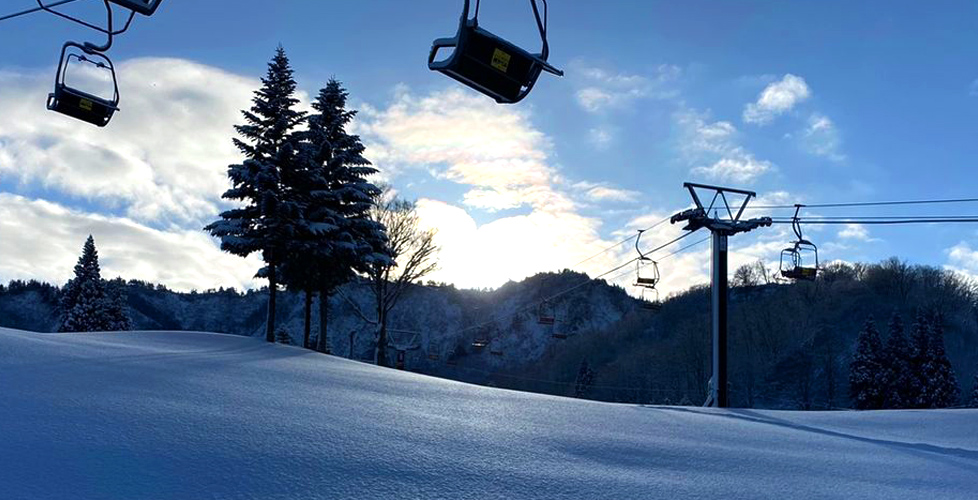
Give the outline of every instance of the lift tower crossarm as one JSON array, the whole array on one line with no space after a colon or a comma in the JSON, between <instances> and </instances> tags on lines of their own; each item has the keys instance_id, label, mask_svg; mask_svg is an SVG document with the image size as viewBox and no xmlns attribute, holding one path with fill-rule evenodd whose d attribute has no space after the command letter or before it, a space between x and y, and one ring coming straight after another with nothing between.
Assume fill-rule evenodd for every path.
<instances>
[{"instance_id":1,"label":"lift tower crossarm","mask_svg":"<svg viewBox=\"0 0 978 500\"><path fill-rule=\"evenodd\" d=\"M728 295L727 272L727 240L729 236L750 231L757 228L772 225L772 218L765 217L740 220L749 202L757 195L752 191L702 184L684 183L684 188L689 191L695 207L675 214L670 219L671 223L686 222L684 230L693 231L706 227L711 233L713 244L711 275L713 358L712 369L713 375L706 405L718 407L727 407L729 403L727 381L727 302ZM742 196L743 201L734 213L727 194ZM705 206L696 190L712 191L713 195L709 205Z\"/></svg>"}]
</instances>

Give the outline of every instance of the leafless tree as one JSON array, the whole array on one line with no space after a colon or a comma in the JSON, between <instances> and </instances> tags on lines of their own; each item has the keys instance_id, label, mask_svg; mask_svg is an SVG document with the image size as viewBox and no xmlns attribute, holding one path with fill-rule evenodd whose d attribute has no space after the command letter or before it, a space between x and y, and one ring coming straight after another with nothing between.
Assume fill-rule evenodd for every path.
<instances>
[{"instance_id":1,"label":"leafless tree","mask_svg":"<svg viewBox=\"0 0 978 500\"><path fill-rule=\"evenodd\" d=\"M398 198L389 187L384 187L369 217L385 226L393 265L376 265L371 268L368 275L376 306L376 320L372 322L377 326L376 341L377 364L387 367L388 321L389 315L407 289L437 269L436 257L439 250L434 241L435 230L421 228L415 203Z\"/></svg>"}]
</instances>

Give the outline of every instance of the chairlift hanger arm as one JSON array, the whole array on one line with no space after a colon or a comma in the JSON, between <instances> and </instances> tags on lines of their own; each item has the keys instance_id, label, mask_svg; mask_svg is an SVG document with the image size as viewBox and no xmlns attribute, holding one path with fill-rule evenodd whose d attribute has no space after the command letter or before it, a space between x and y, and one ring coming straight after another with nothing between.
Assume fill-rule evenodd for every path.
<instances>
[{"instance_id":1,"label":"chairlift hanger arm","mask_svg":"<svg viewBox=\"0 0 978 500\"><path fill-rule=\"evenodd\" d=\"M53 7L67 3L66 1L57 2L50 4L45 4L43 0L36 0L40 9L107 35L108 37L107 43L101 46L97 46L89 43L84 44L90 49L100 52L104 52L110 49L113 41L113 37L127 31L131 25L135 15L135 11L131 11L122 29L117 30L113 30L113 11L109 0L103 0L107 13L107 28L95 25L83 20L67 14L54 10Z\"/></svg>"}]
</instances>

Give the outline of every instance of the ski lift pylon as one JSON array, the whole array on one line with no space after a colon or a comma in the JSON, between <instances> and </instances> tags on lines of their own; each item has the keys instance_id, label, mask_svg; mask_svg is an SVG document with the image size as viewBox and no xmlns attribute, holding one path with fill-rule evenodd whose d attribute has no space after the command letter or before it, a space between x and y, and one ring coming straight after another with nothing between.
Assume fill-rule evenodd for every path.
<instances>
[{"instance_id":1,"label":"ski lift pylon","mask_svg":"<svg viewBox=\"0 0 978 500\"><path fill-rule=\"evenodd\" d=\"M548 63L549 47L547 39L547 2L543 0L543 15L541 19L538 0L530 0L531 5L542 42L541 53L533 54L478 26L478 16L480 0L476 0L473 18L469 18L470 0L464 0L463 9L457 34L451 38L440 38L433 41L427 64L430 70L438 71L504 104L517 103L526 97L534 86L542 70L561 77L564 73ZM447 59L435 61L438 51L443 48L454 48L453 52Z\"/></svg>"},{"instance_id":2,"label":"ski lift pylon","mask_svg":"<svg viewBox=\"0 0 978 500\"><path fill-rule=\"evenodd\" d=\"M119 91L114 67L111 61L105 54L74 42L66 42L62 49L54 90L48 97L47 109L102 127L107 125L118 108L119 98ZM108 72L112 79L113 94L111 98L97 96L70 86L67 82L68 67L72 64L72 60L93 65Z\"/></svg>"},{"instance_id":3,"label":"ski lift pylon","mask_svg":"<svg viewBox=\"0 0 978 500\"><path fill-rule=\"evenodd\" d=\"M780 272L783 277L794 280L814 281L817 276L818 264L818 251L816 245L803 237L799 215L800 209L805 205L795 204L796 211L792 219L792 228L797 238L793 245L782 250L780 258Z\"/></svg>"}]
</instances>

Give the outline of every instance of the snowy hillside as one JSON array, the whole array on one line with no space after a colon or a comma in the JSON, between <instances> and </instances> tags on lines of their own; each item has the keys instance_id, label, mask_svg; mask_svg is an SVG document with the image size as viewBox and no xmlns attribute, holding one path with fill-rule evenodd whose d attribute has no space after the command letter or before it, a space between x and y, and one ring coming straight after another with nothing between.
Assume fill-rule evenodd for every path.
<instances>
[{"instance_id":1,"label":"snowy hillside","mask_svg":"<svg viewBox=\"0 0 978 500\"><path fill-rule=\"evenodd\" d=\"M386 369L244 337L201 333L40 334L0 329L0 483L4 499L119 498L462 498L974 498L978 484L978 411L788 412L615 405L487 388Z\"/></svg>"}]
</instances>

